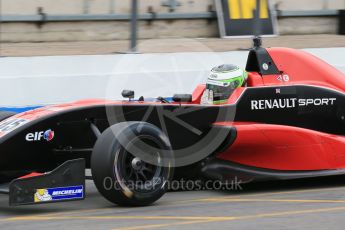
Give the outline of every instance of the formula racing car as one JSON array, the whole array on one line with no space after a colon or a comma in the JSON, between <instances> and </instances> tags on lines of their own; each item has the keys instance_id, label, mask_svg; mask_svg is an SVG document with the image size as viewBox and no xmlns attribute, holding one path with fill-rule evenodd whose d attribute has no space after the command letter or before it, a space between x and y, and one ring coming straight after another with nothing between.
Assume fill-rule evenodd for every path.
<instances>
[{"instance_id":1,"label":"formula racing car","mask_svg":"<svg viewBox=\"0 0 345 230\"><path fill-rule=\"evenodd\" d=\"M15 114L4 111L0 113L0 192L9 195L10 206L78 200L85 199L85 179L92 179L101 195L115 204L126 206L148 205L156 201L167 192L169 181L177 177L195 177L227 183L235 178L248 182L254 181L294 179L345 174L345 75L321 60L303 51L284 48L263 48L257 44L249 53L246 69L248 76L245 83L231 92L222 104L202 103L206 85L199 85L192 94L176 95L169 99L160 97L150 100L143 97L135 100L133 90L122 91L124 101L98 100L85 100L65 104L51 105ZM92 176L86 178L84 171L90 167Z\"/></svg>"}]
</instances>

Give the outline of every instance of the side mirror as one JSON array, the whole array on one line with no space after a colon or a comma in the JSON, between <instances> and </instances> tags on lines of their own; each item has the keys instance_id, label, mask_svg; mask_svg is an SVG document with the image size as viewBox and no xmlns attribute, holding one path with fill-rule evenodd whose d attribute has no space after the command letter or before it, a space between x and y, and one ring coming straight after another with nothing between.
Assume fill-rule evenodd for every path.
<instances>
[{"instance_id":1,"label":"side mirror","mask_svg":"<svg viewBox=\"0 0 345 230\"><path fill-rule=\"evenodd\" d=\"M122 96L125 98L132 99L134 98L135 92L131 90L123 90L122 92Z\"/></svg>"},{"instance_id":2,"label":"side mirror","mask_svg":"<svg viewBox=\"0 0 345 230\"><path fill-rule=\"evenodd\" d=\"M175 94L173 97L173 101L176 102L192 102L192 95L190 94Z\"/></svg>"}]
</instances>

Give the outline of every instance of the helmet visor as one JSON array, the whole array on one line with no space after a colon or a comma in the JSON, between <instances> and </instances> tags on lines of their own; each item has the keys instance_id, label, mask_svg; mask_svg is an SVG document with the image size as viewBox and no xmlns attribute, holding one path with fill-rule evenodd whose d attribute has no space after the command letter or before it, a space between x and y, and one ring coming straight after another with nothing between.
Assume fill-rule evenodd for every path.
<instances>
[{"instance_id":1,"label":"helmet visor","mask_svg":"<svg viewBox=\"0 0 345 230\"><path fill-rule=\"evenodd\" d=\"M234 91L236 89L230 86L232 85L226 86L220 86L211 84L207 84L205 88L213 92L213 95L214 101L220 101L227 100L231 95Z\"/></svg>"}]
</instances>

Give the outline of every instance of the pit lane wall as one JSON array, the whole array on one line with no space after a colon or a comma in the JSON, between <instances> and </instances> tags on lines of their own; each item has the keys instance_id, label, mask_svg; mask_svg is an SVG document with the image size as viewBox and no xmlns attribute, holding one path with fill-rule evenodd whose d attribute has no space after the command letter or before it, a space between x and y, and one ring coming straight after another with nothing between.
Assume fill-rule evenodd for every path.
<instances>
[{"instance_id":1,"label":"pit lane wall","mask_svg":"<svg viewBox=\"0 0 345 230\"><path fill-rule=\"evenodd\" d=\"M4 42L30 42L53 41L96 41L122 39L129 39L129 21L90 21L58 22L49 22L40 24L36 22L19 22L10 22L1 24L1 35L0 39ZM41 13L52 15L93 15L126 14L130 14L130 0L28 0L2 0L1 10L1 14L5 16L13 16L38 15L39 8L41 8ZM143 39L152 38L158 38L181 37L189 38L206 37L218 37L219 35L217 20L189 19L167 20L141 21L139 24L140 29L139 34L139 38ZM334 17L285 17L278 20L280 34L336 34L338 30L338 19ZM204 13L215 10L214 0L176 0L180 5L173 7L169 6L168 1L164 0L153 0L149 1L140 1L140 14L150 11L157 13L168 13L172 11L175 13ZM296 10L320 10L345 9L345 2L342 0L288 0L284 1L276 0L271 0L272 5L279 10L285 11Z\"/></svg>"},{"instance_id":2,"label":"pit lane wall","mask_svg":"<svg viewBox=\"0 0 345 230\"><path fill-rule=\"evenodd\" d=\"M13 57L0 59L0 108L22 109L22 107L28 107L66 102L89 98L122 99L121 94L123 89L135 89L136 97L143 96L147 98L162 96L170 97L176 93L191 93L199 83L205 82L210 69L217 65L225 63L234 63L244 68L248 52L243 51L215 53L206 53L144 54L131 55L127 54L96 56L65 56L43 57ZM345 48L332 48L328 49L308 49L307 51L323 59L327 62L335 66L345 73Z\"/></svg>"}]
</instances>

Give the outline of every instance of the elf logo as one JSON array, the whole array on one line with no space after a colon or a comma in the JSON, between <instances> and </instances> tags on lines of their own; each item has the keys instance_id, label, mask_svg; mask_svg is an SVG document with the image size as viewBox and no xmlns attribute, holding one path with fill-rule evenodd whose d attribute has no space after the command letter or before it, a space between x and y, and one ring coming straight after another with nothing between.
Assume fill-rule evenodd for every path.
<instances>
[{"instance_id":1,"label":"elf logo","mask_svg":"<svg viewBox=\"0 0 345 230\"><path fill-rule=\"evenodd\" d=\"M31 142L45 140L48 142L52 140L53 140L54 136L54 131L50 130L45 131L41 131L32 133L28 133L25 138L27 140L25 141Z\"/></svg>"}]
</instances>

